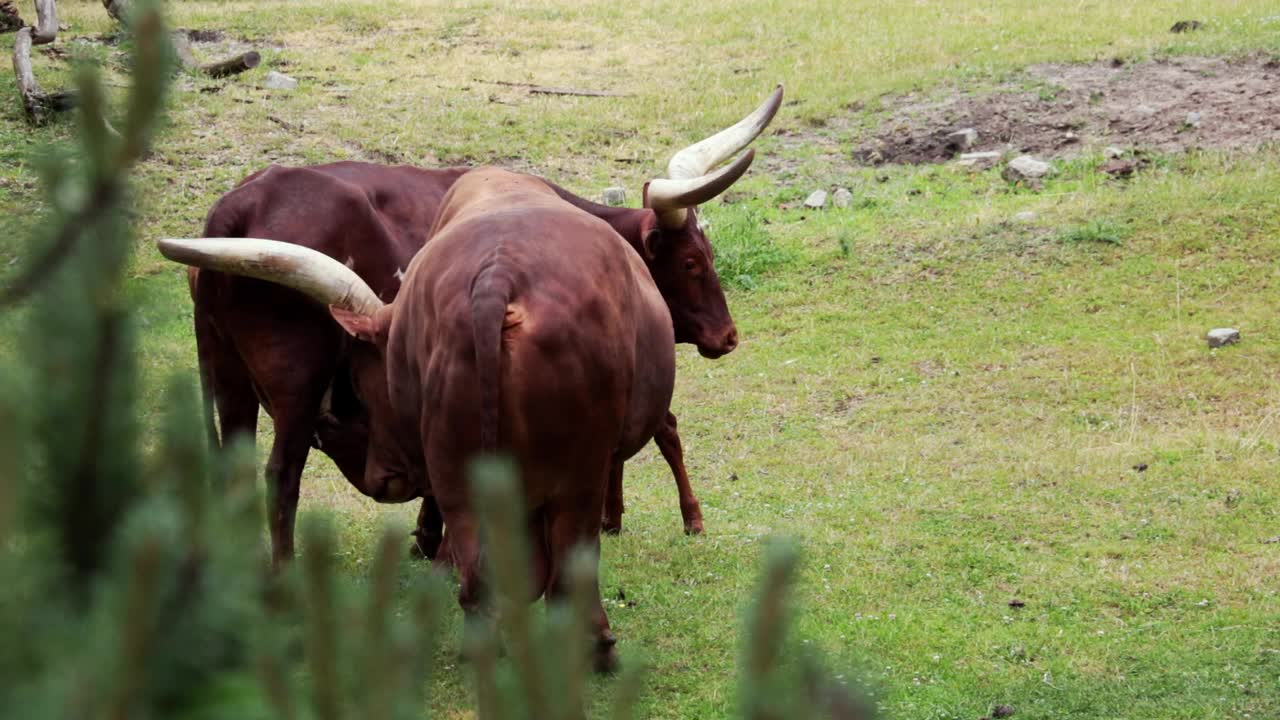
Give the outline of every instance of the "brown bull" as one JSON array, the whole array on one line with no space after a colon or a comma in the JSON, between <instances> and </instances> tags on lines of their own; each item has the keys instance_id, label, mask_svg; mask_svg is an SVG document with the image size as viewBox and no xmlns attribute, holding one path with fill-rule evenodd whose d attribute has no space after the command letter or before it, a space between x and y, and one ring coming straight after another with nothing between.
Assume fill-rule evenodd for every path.
<instances>
[{"instance_id":1,"label":"brown bull","mask_svg":"<svg viewBox=\"0 0 1280 720\"><path fill-rule=\"evenodd\" d=\"M367 432L364 409L350 388L349 369L352 358L338 328L318 306L289 289L230 273L191 271L201 377L218 410L223 440L238 432L254 434L259 401L274 420L276 435L266 472L272 495L270 518L274 559L278 562L292 556L293 526L302 469L312 444L331 456L345 476L362 492L384 502L408 501L423 491L414 484L397 485L377 473L365 472ZM271 168L251 176L214 206L206 223L205 237L270 238L314 249L349 265L382 301L395 298L406 261L424 242L444 194L465 169L426 170L349 162L308 168ZM649 270L662 289L684 284L700 290L681 301L664 289L664 296L677 328L676 341L694 343L705 357L719 357L735 348L738 338L713 269L711 250L691 208L725 190L750 164L749 154L718 173L706 172L749 144L770 121L781 103L781 86L758 109L737 124L676 154L669 166L669 177L646 185L645 209L617 209L595 204L552 186L562 199L605 221L644 257ZM675 474L686 532L702 531L701 511L687 479L675 416L669 413L654 440ZM440 517L428 497L419 520L419 545L430 556L440 541ZM605 509L605 529L621 529L622 499L620 474Z\"/></svg>"}]
</instances>

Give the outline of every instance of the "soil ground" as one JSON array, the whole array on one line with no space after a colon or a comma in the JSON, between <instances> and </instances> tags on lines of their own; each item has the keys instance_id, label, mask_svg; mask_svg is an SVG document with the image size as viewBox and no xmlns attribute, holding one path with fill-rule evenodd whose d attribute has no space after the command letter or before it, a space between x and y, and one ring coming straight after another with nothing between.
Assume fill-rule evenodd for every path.
<instances>
[{"instance_id":1,"label":"soil ground","mask_svg":"<svg viewBox=\"0 0 1280 720\"><path fill-rule=\"evenodd\" d=\"M1280 139L1280 61L1265 55L1237 59L1183 57L1130 64L1118 60L1085 64L1049 64L1034 66L992 91L972 93L950 91L944 96L913 93L883 100L889 116L869 140L856 145L852 159L859 164L923 164L949 161L960 151L946 136L956 130L973 127L979 138L970 151L1015 151L1049 157L1069 157L1097 147L1110 146L1164 153L1198 149L1232 149L1257 146Z\"/></svg>"}]
</instances>

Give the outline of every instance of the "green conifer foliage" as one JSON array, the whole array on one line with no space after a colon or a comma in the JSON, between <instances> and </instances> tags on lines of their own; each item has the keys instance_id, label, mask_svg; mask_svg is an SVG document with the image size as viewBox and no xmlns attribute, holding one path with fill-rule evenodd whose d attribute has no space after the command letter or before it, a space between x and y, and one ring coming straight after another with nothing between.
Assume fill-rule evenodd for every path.
<instances>
[{"instance_id":1,"label":"green conifer foliage","mask_svg":"<svg viewBox=\"0 0 1280 720\"><path fill-rule=\"evenodd\" d=\"M208 447L198 395L188 374L170 381L158 437L140 438L134 317L124 288L132 238L128 214L128 172L144 156L162 107L172 52L156 0L137 0L130 25L134 78L118 133L105 120L111 115L96 71L86 66L76 74L82 103L76 147L45 163L43 178L49 215L33 241L37 256L0 295L0 311L26 301L23 356L0 375L0 718L91 720L159 719L218 720L405 720L431 716L426 690L446 614L452 611L441 578L421 567L403 569L401 535L385 532L373 553L370 576L358 589L337 570L333 529L311 517L303 524L300 562L279 576L269 572L253 451L243 445L215 455ZM590 654L586 623L596 564L594 547L573 557L569 599L544 614L531 610L524 514L513 469L492 461L476 466L474 491L482 522L494 620L469 623L464 644L483 720L575 720L586 716ZM785 594L796 563L794 551L780 545L770 555L743 656L742 717L867 717L810 657L787 661ZM629 657L615 683L612 718L631 719L642 691L643 663Z\"/></svg>"}]
</instances>

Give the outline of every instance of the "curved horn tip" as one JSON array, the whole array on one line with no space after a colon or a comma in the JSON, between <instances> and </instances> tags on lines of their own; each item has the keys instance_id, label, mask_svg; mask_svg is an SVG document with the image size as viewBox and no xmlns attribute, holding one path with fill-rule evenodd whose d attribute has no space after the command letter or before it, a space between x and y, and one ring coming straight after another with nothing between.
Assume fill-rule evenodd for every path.
<instances>
[{"instance_id":1,"label":"curved horn tip","mask_svg":"<svg viewBox=\"0 0 1280 720\"><path fill-rule=\"evenodd\" d=\"M668 162L667 175L670 179L694 178L707 174L714 168L745 148L759 136L771 123L782 103L783 87L780 82L765 100L735 124L676 152Z\"/></svg>"}]
</instances>

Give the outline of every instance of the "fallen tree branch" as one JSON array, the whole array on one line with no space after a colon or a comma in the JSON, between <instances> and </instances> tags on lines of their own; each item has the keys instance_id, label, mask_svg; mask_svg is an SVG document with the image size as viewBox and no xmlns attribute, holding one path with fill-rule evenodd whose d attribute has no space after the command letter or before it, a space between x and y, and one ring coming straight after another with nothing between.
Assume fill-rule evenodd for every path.
<instances>
[{"instance_id":1,"label":"fallen tree branch","mask_svg":"<svg viewBox=\"0 0 1280 720\"><path fill-rule=\"evenodd\" d=\"M528 83L474 78L474 82L479 82L505 86L526 88L530 94L540 94L589 97L631 97L632 94L609 91L570 88L546 86Z\"/></svg>"},{"instance_id":2,"label":"fallen tree branch","mask_svg":"<svg viewBox=\"0 0 1280 720\"><path fill-rule=\"evenodd\" d=\"M189 34L185 31L173 32L171 38L178 57L183 67L193 72L197 72L215 78L220 78L241 73L254 68L260 64L261 56L257 51L249 51L222 61L208 64L201 64L196 58L192 50Z\"/></svg>"},{"instance_id":3,"label":"fallen tree branch","mask_svg":"<svg viewBox=\"0 0 1280 720\"><path fill-rule=\"evenodd\" d=\"M75 107L77 100L75 93L63 92L49 94L43 91L36 80L32 69L30 55L34 40L32 27L23 27L16 35L12 59L17 85L28 119L35 125L43 124L51 112L64 111Z\"/></svg>"},{"instance_id":4,"label":"fallen tree branch","mask_svg":"<svg viewBox=\"0 0 1280 720\"><path fill-rule=\"evenodd\" d=\"M37 16L37 22L30 41L34 45L41 45L53 42L56 38L58 25L55 0L35 0Z\"/></svg>"}]
</instances>

